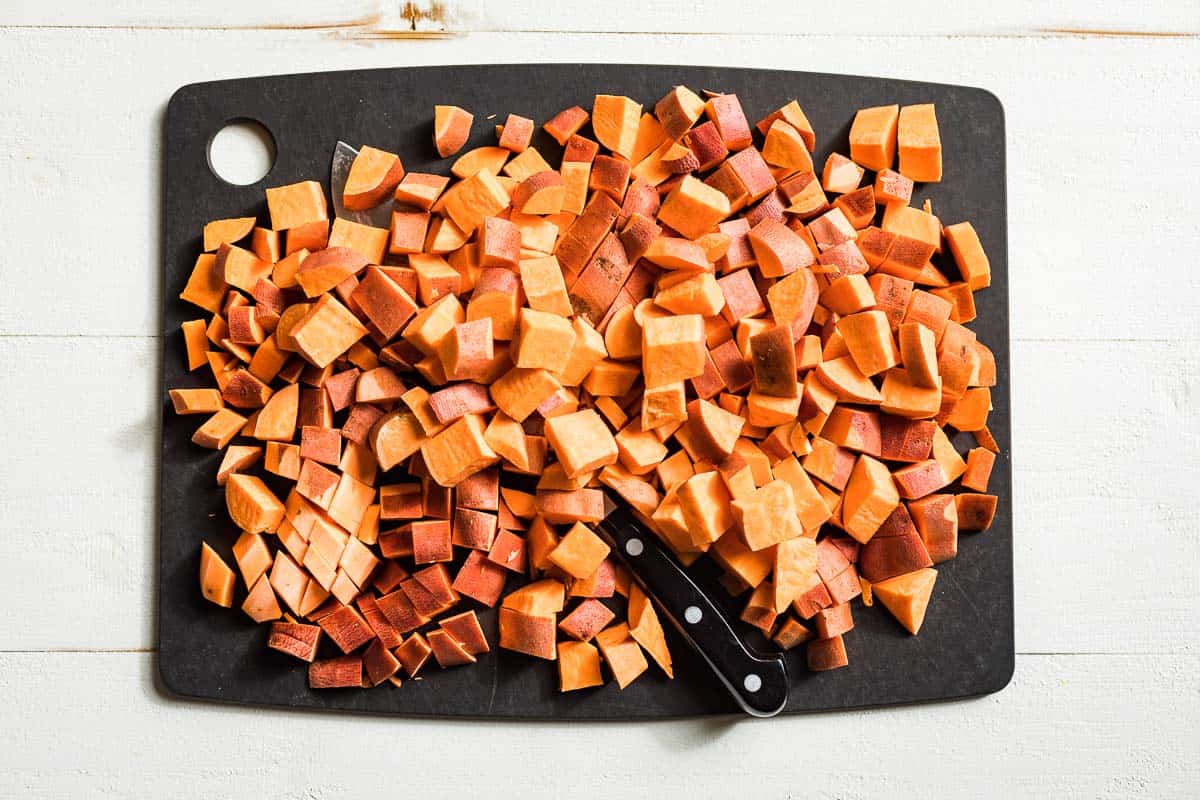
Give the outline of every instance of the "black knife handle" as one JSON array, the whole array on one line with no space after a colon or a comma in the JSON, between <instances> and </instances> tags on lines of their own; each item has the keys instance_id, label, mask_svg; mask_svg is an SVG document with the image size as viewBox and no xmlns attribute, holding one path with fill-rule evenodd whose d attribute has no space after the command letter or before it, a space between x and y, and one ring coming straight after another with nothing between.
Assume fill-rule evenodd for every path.
<instances>
[{"instance_id":1,"label":"black knife handle","mask_svg":"<svg viewBox=\"0 0 1200 800\"><path fill-rule=\"evenodd\" d=\"M770 717L782 711L787 702L789 686L786 665L781 655L763 655L748 648L734 631L726 617L660 545L655 534L647 529L624 503L609 499L617 507L597 526L667 617L705 660L742 708L749 714L758 717Z\"/></svg>"}]
</instances>

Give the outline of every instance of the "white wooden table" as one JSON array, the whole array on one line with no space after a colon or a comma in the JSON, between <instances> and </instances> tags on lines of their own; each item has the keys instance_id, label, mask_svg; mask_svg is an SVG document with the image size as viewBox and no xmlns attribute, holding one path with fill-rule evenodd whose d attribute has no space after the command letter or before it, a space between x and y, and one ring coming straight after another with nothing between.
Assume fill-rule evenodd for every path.
<instances>
[{"instance_id":1,"label":"white wooden table","mask_svg":"<svg viewBox=\"0 0 1200 800\"><path fill-rule=\"evenodd\" d=\"M909 1L901 18L877 2L831 4L652 0L601 3L479 2L448 22L469 36L404 40L405 29L434 30L448 23L401 18L402 3L180 0L149 12L140 0L18 2L0 5L0 220L0 601L0 797L354 797L382 789L431 796L741 797L750 792L766 797L1195 797L1200 795L1200 574L1200 415L1200 275L1195 176L1200 173L1200 2L1152 0L1108 10L1095 3ZM1003 99L1008 121L1018 657L1013 683L1000 694L967 702L755 722L676 722L635 725L535 725L408 721L232 708L167 700L153 686L158 341L160 152L164 104L175 87L198 80L326 69L515 60L668 62L852 72L985 86Z\"/></svg>"}]
</instances>

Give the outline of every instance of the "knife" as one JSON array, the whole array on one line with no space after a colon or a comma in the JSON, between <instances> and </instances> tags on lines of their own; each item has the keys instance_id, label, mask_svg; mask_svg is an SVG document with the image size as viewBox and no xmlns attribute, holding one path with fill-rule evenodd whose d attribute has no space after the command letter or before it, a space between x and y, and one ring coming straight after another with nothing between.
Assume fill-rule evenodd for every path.
<instances>
[{"instance_id":1,"label":"knife","mask_svg":"<svg viewBox=\"0 0 1200 800\"><path fill-rule=\"evenodd\" d=\"M754 717L771 717L782 711L787 702L789 682L782 655L765 655L748 648L734 631L726 617L659 544L656 537L637 518L626 504L616 502L605 492L606 517L596 526L667 618L707 663L741 708ZM336 217L375 227L390 228L392 203L386 202L366 211L348 211L343 205L342 198L348 175L358 151L344 141L337 141L331 163L330 188Z\"/></svg>"},{"instance_id":2,"label":"knife","mask_svg":"<svg viewBox=\"0 0 1200 800\"><path fill-rule=\"evenodd\" d=\"M378 228L390 228L392 215L392 201L386 201L375 207L362 211L350 211L343 206L343 195L351 167L359 151L340 139L335 146L331 163L330 186L335 217Z\"/></svg>"},{"instance_id":3,"label":"knife","mask_svg":"<svg viewBox=\"0 0 1200 800\"><path fill-rule=\"evenodd\" d=\"M605 518L595 525L664 614L694 649L701 655L744 712L757 717L771 717L783 710L788 699L789 681L783 656L762 654L745 645L732 628L727 618L686 573L676 560L659 545L657 538L636 516L626 504L616 502L605 492Z\"/></svg>"}]
</instances>

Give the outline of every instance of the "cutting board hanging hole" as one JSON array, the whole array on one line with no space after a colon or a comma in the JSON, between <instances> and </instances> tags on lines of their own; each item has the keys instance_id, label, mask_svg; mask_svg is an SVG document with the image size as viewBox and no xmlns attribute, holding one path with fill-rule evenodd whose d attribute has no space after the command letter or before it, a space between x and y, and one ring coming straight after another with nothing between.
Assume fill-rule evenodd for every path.
<instances>
[{"instance_id":1,"label":"cutting board hanging hole","mask_svg":"<svg viewBox=\"0 0 1200 800\"><path fill-rule=\"evenodd\" d=\"M264 125L252 118L233 119L213 135L208 148L209 167L215 175L230 184L242 186L258 183L269 174L276 160L276 146L274 137Z\"/></svg>"}]
</instances>

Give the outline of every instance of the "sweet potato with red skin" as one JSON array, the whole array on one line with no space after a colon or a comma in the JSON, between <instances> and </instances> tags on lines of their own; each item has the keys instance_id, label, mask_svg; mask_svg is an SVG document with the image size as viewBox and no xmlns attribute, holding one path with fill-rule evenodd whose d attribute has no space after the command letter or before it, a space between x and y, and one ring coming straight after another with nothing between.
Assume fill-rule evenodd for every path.
<instances>
[{"instance_id":1,"label":"sweet potato with red skin","mask_svg":"<svg viewBox=\"0 0 1200 800\"><path fill-rule=\"evenodd\" d=\"M830 638L809 640L806 647L806 662L810 671L823 671L845 667L848 663L844 642L842 636L838 635Z\"/></svg>"},{"instance_id":2,"label":"sweet potato with red skin","mask_svg":"<svg viewBox=\"0 0 1200 800\"><path fill-rule=\"evenodd\" d=\"M933 494L915 501L910 501L908 505L913 522L934 564L952 559L957 556L958 528L958 513L954 495L945 494Z\"/></svg>"},{"instance_id":3,"label":"sweet potato with red skin","mask_svg":"<svg viewBox=\"0 0 1200 800\"><path fill-rule=\"evenodd\" d=\"M589 598L583 601L559 622L558 627L567 635L579 641L590 641L596 633L605 628L614 618L613 612L606 606L598 600Z\"/></svg>"}]
</instances>

